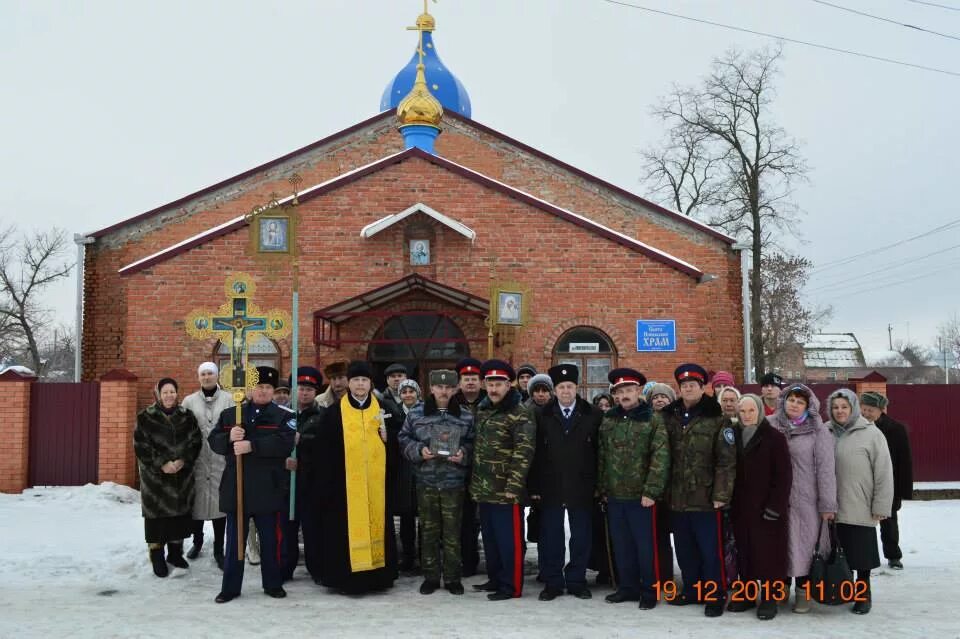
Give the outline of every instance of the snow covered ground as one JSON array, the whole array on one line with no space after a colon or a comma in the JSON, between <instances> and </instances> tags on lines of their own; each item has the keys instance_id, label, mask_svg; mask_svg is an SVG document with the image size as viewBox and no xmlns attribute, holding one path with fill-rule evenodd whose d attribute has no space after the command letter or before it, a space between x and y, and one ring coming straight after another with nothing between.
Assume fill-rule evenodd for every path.
<instances>
[{"instance_id":1,"label":"snow covered ground","mask_svg":"<svg viewBox=\"0 0 960 639\"><path fill-rule=\"evenodd\" d=\"M428 597L417 594L420 578L404 577L390 593L354 599L333 594L313 584L300 567L284 601L269 599L260 590L258 567L247 567L243 597L224 606L213 603L221 578L207 547L191 569L162 580L152 575L143 541L138 492L125 487L109 484L98 486L32 489L21 495L0 495L0 637L163 637L167 639L193 637L363 636L368 637L733 637L960 637L956 587L960 580L960 501L907 502L900 516L906 569L899 573L884 568L874 573L874 610L865 617L850 614L849 607L816 607L810 615L794 615L784 606L775 621L759 622L752 612L706 620L700 607L677 608L664 605L646 613L629 604L609 605L602 600L608 589L595 588L593 600L581 601L568 596L551 602L538 602L539 584L528 576L523 599L489 603L482 594L470 592L459 598L440 591ZM468 585L482 581L479 577L466 580Z\"/></svg>"}]
</instances>

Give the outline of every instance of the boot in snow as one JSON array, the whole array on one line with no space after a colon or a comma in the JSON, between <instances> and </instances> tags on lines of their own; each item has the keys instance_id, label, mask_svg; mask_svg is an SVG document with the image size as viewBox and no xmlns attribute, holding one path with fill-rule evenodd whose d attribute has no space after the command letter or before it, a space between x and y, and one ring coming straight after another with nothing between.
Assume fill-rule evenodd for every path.
<instances>
[{"instance_id":1,"label":"boot in snow","mask_svg":"<svg viewBox=\"0 0 960 639\"><path fill-rule=\"evenodd\" d=\"M164 558L164 549L160 547L158 548L150 548L149 555L152 565L154 574L158 577L167 577L169 573L169 569Z\"/></svg>"}]
</instances>

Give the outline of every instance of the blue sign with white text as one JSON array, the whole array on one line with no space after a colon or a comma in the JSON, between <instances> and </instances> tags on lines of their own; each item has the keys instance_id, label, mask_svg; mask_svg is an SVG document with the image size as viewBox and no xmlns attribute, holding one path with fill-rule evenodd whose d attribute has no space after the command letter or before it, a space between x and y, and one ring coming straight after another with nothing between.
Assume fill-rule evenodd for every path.
<instances>
[{"instance_id":1,"label":"blue sign with white text","mask_svg":"<svg viewBox=\"0 0 960 639\"><path fill-rule=\"evenodd\" d=\"M637 320L637 352L669 352L676 351L676 333L675 320Z\"/></svg>"}]
</instances>

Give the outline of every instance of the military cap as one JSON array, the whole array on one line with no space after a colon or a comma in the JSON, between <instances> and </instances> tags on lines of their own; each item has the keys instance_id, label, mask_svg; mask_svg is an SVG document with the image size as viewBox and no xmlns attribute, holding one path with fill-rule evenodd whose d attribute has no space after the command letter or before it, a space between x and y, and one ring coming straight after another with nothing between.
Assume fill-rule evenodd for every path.
<instances>
[{"instance_id":1,"label":"military cap","mask_svg":"<svg viewBox=\"0 0 960 639\"><path fill-rule=\"evenodd\" d=\"M373 372L369 363L364 361L355 360L350 363L347 369L347 375L348 379L352 379L356 377L365 377L369 379L373 379Z\"/></svg>"},{"instance_id":2,"label":"military cap","mask_svg":"<svg viewBox=\"0 0 960 639\"><path fill-rule=\"evenodd\" d=\"M532 364L526 363L521 365L516 369L516 373L518 377L521 375L528 374L531 376L535 375L539 372Z\"/></svg>"},{"instance_id":3,"label":"military cap","mask_svg":"<svg viewBox=\"0 0 960 639\"><path fill-rule=\"evenodd\" d=\"M889 402L889 400L883 395L874 391L861 393L860 400L862 405L875 407L881 410L885 410Z\"/></svg>"},{"instance_id":4,"label":"military cap","mask_svg":"<svg viewBox=\"0 0 960 639\"><path fill-rule=\"evenodd\" d=\"M611 371L608 375L608 380L611 385L611 390L621 385L630 384L641 386L645 385L647 381L646 377L637 370L630 368L618 368Z\"/></svg>"},{"instance_id":5,"label":"military cap","mask_svg":"<svg viewBox=\"0 0 960 639\"><path fill-rule=\"evenodd\" d=\"M702 367L696 364L690 363L685 363L676 368L674 375L677 383L679 384L685 381L695 381L699 382L701 386L707 384L708 375L707 371Z\"/></svg>"},{"instance_id":6,"label":"military cap","mask_svg":"<svg viewBox=\"0 0 960 639\"><path fill-rule=\"evenodd\" d=\"M579 370L577 366L570 364L562 364L551 367L548 372L554 386L562 382L572 382L578 385L579 374Z\"/></svg>"},{"instance_id":7,"label":"military cap","mask_svg":"<svg viewBox=\"0 0 960 639\"><path fill-rule=\"evenodd\" d=\"M313 367L307 366L297 368L297 383L301 386L309 386L318 390L322 384L323 378L319 370ZM292 388L292 377L288 379L288 388Z\"/></svg>"},{"instance_id":8,"label":"military cap","mask_svg":"<svg viewBox=\"0 0 960 639\"><path fill-rule=\"evenodd\" d=\"M409 375L408 369L403 364L399 363L393 363L386 368L384 372L385 377L395 373L402 373L405 375Z\"/></svg>"},{"instance_id":9,"label":"military cap","mask_svg":"<svg viewBox=\"0 0 960 639\"><path fill-rule=\"evenodd\" d=\"M455 364L455 369L461 377L462 375L473 374L479 375L481 372L482 363L478 360L473 358L468 357L462 359Z\"/></svg>"},{"instance_id":10,"label":"military cap","mask_svg":"<svg viewBox=\"0 0 960 639\"><path fill-rule=\"evenodd\" d=\"M775 373L767 373L760 379L760 383L761 387L763 386L772 385L776 386L782 389L785 385L783 378L779 375Z\"/></svg>"},{"instance_id":11,"label":"military cap","mask_svg":"<svg viewBox=\"0 0 960 639\"><path fill-rule=\"evenodd\" d=\"M289 393L291 389L291 383L289 375L286 380L280 380L278 376L278 382L274 389L275 391L280 390L285 390Z\"/></svg>"},{"instance_id":12,"label":"military cap","mask_svg":"<svg viewBox=\"0 0 960 639\"><path fill-rule=\"evenodd\" d=\"M259 366L256 368L258 375L258 384L267 384L275 388L276 388L279 382L279 371L275 368L267 366Z\"/></svg>"},{"instance_id":13,"label":"military cap","mask_svg":"<svg viewBox=\"0 0 960 639\"><path fill-rule=\"evenodd\" d=\"M432 386L438 386L442 385L447 386L456 386L458 383L458 375L455 371L446 369L438 369L430 372L429 377L429 384Z\"/></svg>"},{"instance_id":14,"label":"military cap","mask_svg":"<svg viewBox=\"0 0 960 639\"><path fill-rule=\"evenodd\" d=\"M511 381L515 379L516 375L512 366L508 363L502 360L494 359L490 359L483 363L480 368L481 377L485 379L505 379Z\"/></svg>"},{"instance_id":15,"label":"military cap","mask_svg":"<svg viewBox=\"0 0 960 639\"><path fill-rule=\"evenodd\" d=\"M323 372L328 379L346 375L348 364L347 360L337 360L329 363L324 367Z\"/></svg>"}]
</instances>

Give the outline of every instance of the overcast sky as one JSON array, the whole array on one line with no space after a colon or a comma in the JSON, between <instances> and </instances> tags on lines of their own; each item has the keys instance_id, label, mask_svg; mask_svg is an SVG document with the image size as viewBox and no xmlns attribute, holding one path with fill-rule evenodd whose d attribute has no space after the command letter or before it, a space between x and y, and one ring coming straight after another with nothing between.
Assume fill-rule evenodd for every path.
<instances>
[{"instance_id":1,"label":"overcast sky","mask_svg":"<svg viewBox=\"0 0 960 639\"><path fill-rule=\"evenodd\" d=\"M168 202L375 115L383 88L413 53L416 35L404 29L423 10L420 0L287 0L283 2L129 1L54 2L6 0L0 3L0 58L3 70L0 220L28 227L60 226L72 233L93 231ZM804 237L791 244L822 267L807 286L811 300L837 309L826 330L855 333L869 351L886 348L888 324L895 338L931 344L937 323L960 310L960 224L831 269L829 263L912 237L960 219L957 202L960 78L787 44L775 107L776 120L800 141L811 168L810 183L797 190ZM593 0L442 0L429 6L437 21L436 50L470 92L475 120L642 195L638 150L661 138L662 126L648 110L674 83L693 84L708 70L711 59L731 47L756 48L771 43L768 39ZM636 4L779 35L960 72L960 42L839 11L808 0L631 0ZM907 0L834 0L837 4L960 36L960 13ZM73 322L74 282L60 286L51 300L65 320ZM958 8L960 0L939 0Z\"/></svg>"}]
</instances>

